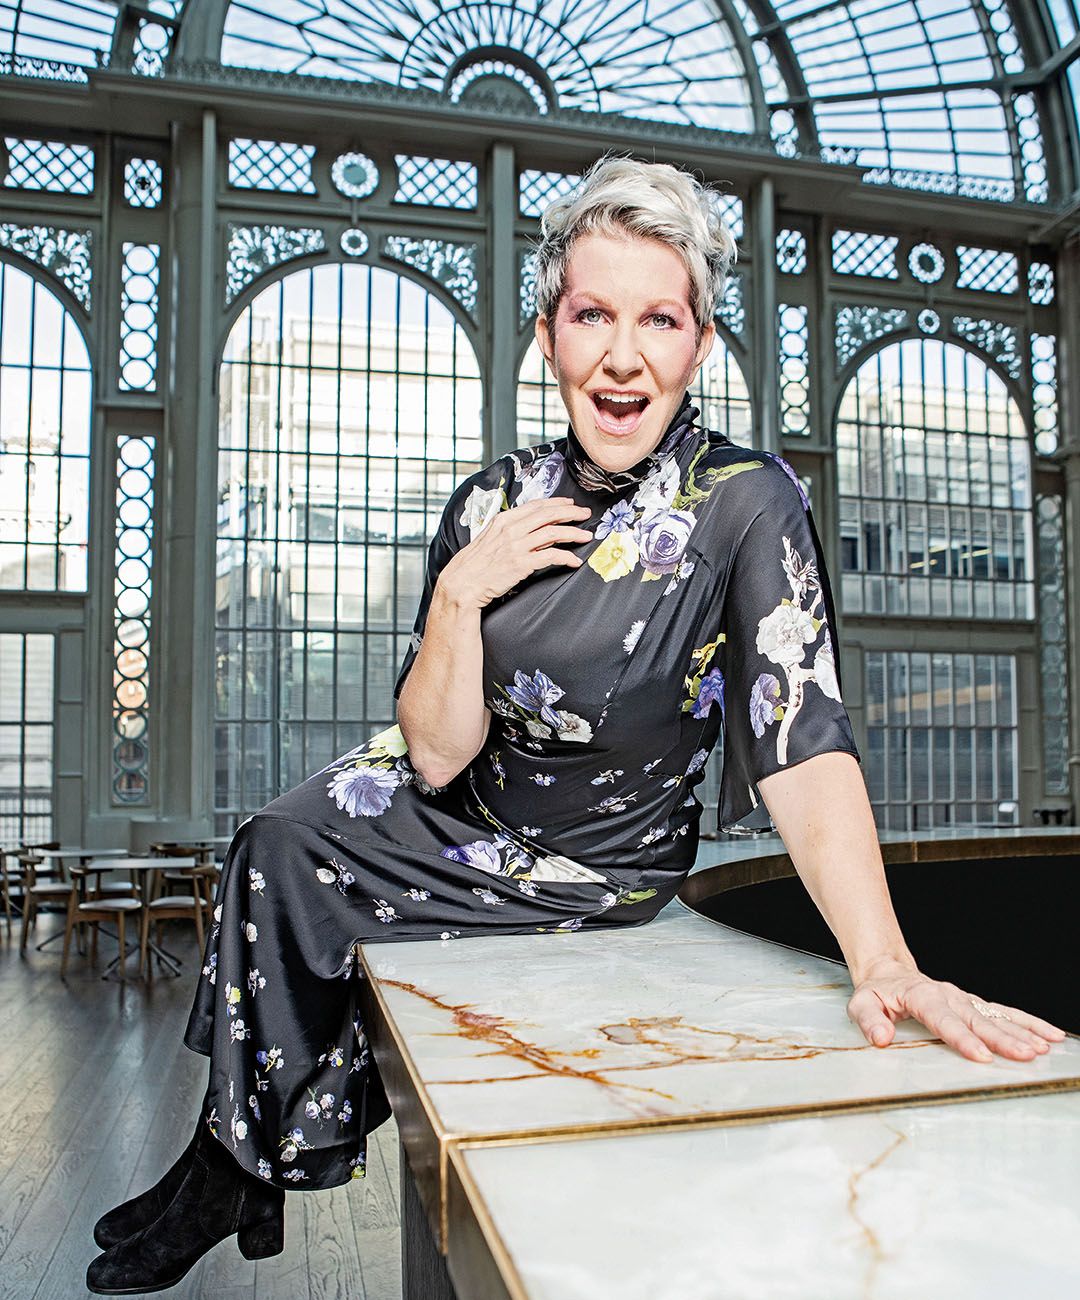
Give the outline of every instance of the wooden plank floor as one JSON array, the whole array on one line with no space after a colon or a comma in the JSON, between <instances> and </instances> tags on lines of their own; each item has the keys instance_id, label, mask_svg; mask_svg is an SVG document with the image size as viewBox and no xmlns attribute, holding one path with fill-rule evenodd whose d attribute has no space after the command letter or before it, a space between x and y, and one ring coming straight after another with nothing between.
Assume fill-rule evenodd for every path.
<instances>
[{"instance_id":1,"label":"wooden plank floor","mask_svg":"<svg viewBox=\"0 0 1080 1300\"><path fill-rule=\"evenodd\" d=\"M31 945L57 930L58 920L43 917L24 957L19 957L17 924L8 938L0 915L0 1299L5 1300L73 1300L91 1295L84 1286L85 1267L98 1252L90 1231L102 1212L152 1184L186 1146L205 1084L206 1061L183 1046L182 1035L194 988L198 956L187 925L167 923L165 945L184 959L183 976L121 985L100 980L100 968L116 949L111 940L102 939L98 971L79 955L72 955L66 984L59 981L60 942L36 953ZM289 1192L286 1197L286 1249L280 1257L256 1262L244 1261L233 1237L216 1246L167 1297L182 1300L401 1300L397 1130L392 1119L370 1137L368 1178L328 1192Z\"/></svg>"}]
</instances>

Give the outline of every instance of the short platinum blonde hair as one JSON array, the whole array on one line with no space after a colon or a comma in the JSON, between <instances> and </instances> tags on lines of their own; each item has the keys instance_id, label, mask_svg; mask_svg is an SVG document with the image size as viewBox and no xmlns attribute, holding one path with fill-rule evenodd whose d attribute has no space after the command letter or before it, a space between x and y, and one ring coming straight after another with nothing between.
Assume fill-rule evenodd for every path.
<instances>
[{"instance_id":1,"label":"short platinum blonde hair","mask_svg":"<svg viewBox=\"0 0 1080 1300\"><path fill-rule=\"evenodd\" d=\"M628 157L605 155L588 169L573 192L549 203L541 218L541 233L537 242L536 295L538 312L553 323L564 288L571 248L579 237L592 233L636 236L660 240L680 255L686 267L690 283L690 304L700 332L714 317L728 272L736 258L735 240L721 219L713 192L687 172L669 164L640 162Z\"/></svg>"}]
</instances>

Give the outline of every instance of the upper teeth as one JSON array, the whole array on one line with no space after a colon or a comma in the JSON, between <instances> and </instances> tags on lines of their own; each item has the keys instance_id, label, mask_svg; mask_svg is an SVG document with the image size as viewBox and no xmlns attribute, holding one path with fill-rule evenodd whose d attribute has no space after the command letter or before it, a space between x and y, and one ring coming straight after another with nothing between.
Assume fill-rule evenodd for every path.
<instances>
[{"instance_id":1,"label":"upper teeth","mask_svg":"<svg viewBox=\"0 0 1080 1300\"><path fill-rule=\"evenodd\" d=\"M636 402L642 400L641 395L630 395L614 393L602 393L598 395L607 400L624 403Z\"/></svg>"}]
</instances>

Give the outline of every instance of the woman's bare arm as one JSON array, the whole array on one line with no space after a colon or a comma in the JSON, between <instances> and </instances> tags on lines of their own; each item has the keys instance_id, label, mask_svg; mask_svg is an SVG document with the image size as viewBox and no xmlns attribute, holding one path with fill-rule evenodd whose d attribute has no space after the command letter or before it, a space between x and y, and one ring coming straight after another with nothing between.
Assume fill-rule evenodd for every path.
<instances>
[{"instance_id":1,"label":"woman's bare arm","mask_svg":"<svg viewBox=\"0 0 1080 1300\"><path fill-rule=\"evenodd\" d=\"M486 740L491 718L483 697L483 650L480 625L481 609L532 573L556 563L579 568L582 559L558 544L591 541L592 533L562 522L589 516L592 511L564 497L535 500L497 514L483 530L446 563L436 582L421 645L398 698L398 720L414 768L433 786L445 786L477 755Z\"/></svg>"}]
</instances>

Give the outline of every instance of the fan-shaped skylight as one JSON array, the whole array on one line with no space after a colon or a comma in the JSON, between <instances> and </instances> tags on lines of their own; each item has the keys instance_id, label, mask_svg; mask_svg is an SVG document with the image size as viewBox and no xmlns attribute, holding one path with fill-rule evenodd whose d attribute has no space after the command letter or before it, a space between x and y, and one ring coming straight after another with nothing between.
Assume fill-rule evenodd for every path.
<instances>
[{"instance_id":1,"label":"fan-shaped skylight","mask_svg":"<svg viewBox=\"0 0 1080 1300\"><path fill-rule=\"evenodd\" d=\"M86 79L80 69L94 67L106 61L112 46L117 17L121 5L110 0L0 0L0 70L18 75L74 79ZM158 15L171 19L178 18L185 0L147 0L142 7L147 21Z\"/></svg>"}]
</instances>

